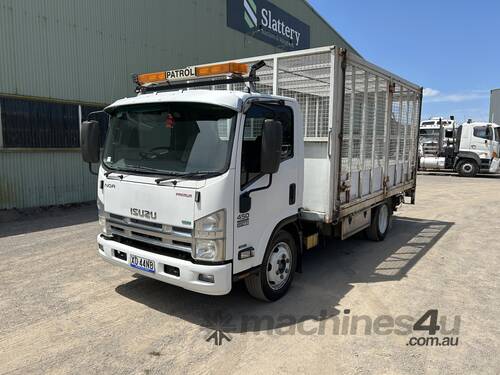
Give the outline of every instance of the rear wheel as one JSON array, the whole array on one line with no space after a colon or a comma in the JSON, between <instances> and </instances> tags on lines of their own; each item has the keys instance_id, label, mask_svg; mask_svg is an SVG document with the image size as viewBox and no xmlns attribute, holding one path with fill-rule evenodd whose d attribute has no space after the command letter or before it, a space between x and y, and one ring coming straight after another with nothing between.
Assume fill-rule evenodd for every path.
<instances>
[{"instance_id":1,"label":"rear wheel","mask_svg":"<svg viewBox=\"0 0 500 375\"><path fill-rule=\"evenodd\" d=\"M466 160L463 160L458 163L457 170L458 174L462 177L472 177L476 176L479 170L479 168L477 164L474 160L468 159L464 159Z\"/></svg>"},{"instance_id":2,"label":"rear wheel","mask_svg":"<svg viewBox=\"0 0 500 375\"><path fill-rule=\"evenodd\" d=\"M369 227L365 231L367 238L373 241L383 241L390 228L392 219L392 210L388 203L386 202L372 209L372 214L371 223Z\"/></svg>"},{"instance_id":3,"label":"rear wheel","mask_svg":"<svg viewBox=\"0 0 500 375\"><path fill-rule=\"evenodd\" d=\"M292 282L297 262L297 247L294 237L287 231L281 230L273 237L269 243L258 273L250 276L245 279L245 284L248 291L255 298L265 301L274 301L285 295L289 288Z\"/></svg>"}]
</instances>

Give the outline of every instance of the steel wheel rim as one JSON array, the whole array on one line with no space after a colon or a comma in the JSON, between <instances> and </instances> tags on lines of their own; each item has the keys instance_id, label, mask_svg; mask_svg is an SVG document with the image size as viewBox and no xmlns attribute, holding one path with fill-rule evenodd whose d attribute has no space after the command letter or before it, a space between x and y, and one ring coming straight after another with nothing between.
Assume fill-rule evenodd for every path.
<instances>
[{"instance_id":1,"label":"steel wheel rim","mask_svg":"<svg viewBox=\"0 0 500 375\"><path fill-rule=\"evenodd\" d=\"M274 290L278 290L283 287L289 279L291 274L292 260L292 253L289 245L284 242L280 242L274 246L268 259L266 275L269 287Z\"/></svg>"},{"instance_id":2,"label":"steel wheel rim","mask_svg":"<svg viewBox=\"0 0 500 375\"><path fill-rule=\"evenodd\" d=\"M378 228L380 233L383 234L387 230L388 222L388 208L385 204L381 206L380 207L378 215Z\"/></svg>"},{"instance_id":3,"label":"steel wheel rim","mask_svg":"<svg viewBox=\"0 0 500 375\"><path fill-rule=\"evenodd\" d=\"M464 172L468 173L472 171L472 169L473 169L471 164L464 164L463 167Z\"/></svg>"}]
</instances>

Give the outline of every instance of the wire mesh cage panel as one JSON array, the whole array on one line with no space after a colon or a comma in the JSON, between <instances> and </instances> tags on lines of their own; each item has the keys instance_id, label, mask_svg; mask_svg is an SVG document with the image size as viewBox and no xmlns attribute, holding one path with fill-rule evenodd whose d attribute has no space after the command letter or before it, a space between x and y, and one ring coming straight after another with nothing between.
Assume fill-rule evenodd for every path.
<instances>
[{"instance_id":1,"label":"wire mesh cage panel","mask_svg":"<svg viewBox=\"0 0 500 375\"><path fill-rule=\"evenodd\" d=\"M419 92L416 88L408 86L374 69L348 60L345 72L343 125L341 136L342 140L340 161L341 183L340 203L348 203L393 186L407 182L414 178L416 142L419 113Z\"/></svg>"},{"instance_id":2,"label":"wire mesh cage panel","mask_svg":"<svg viewBox=\"0 0 500 375\"><path fill-rule=\"evenodd\" d=\"M327 141L328 133L330 126L330 102L332 90L332 63L333 55L331 49L324 49L320 52L300 53L296 55L279 54L271 59L264 58L265 66L259 69L257 73L259 80L256 84L256 89L259 93L280 95L296 99L301 109L304 122L304 133L305 141ZM238 60L249 65L249 67L260 60L256 58ZM244 89L243 83L230 87L236 90ZM223 86L218 89L227 89Z\"/></svg>"},{"instance_id":3,"label":"wire mesh cage panel","mask_svg":"<svg viewBox=\"0 0 500 375\"><path fill-rule=\"evenodd\" d=\"M277 59L278 67L278 76L277 80L278 86L277 94L284 96L291 97L297 100L301 108L304 118L304 137L309 138L324 138L328 136L329 120L329 104L331 89L330 81L331 73L331 53L321 53L302 56Z\"/></svg>"},{"instance_id":4,"label":"wire mesh cage panel","mask_svg":"<svg viewBox=\"0 0 500 375\"><path fill-rule=\"evenodd\" d=\"M324 214L326 222L336 215L333 210L343 216L344 208L352 211L356 204L373 197L384 196L393 188L413 186L416 170L416 154L421 92L418 87L348 52L332 46L300 51L296 51L238 60L251 66L263 59L266 65L258 70L256 88L259 93L278 95L296 99L303 115L304 155L304 181L303 204L304 212ZM230 88L223 84L214 89L244 90L244 84L233 84Z\"/></svg>"}]
</instances>

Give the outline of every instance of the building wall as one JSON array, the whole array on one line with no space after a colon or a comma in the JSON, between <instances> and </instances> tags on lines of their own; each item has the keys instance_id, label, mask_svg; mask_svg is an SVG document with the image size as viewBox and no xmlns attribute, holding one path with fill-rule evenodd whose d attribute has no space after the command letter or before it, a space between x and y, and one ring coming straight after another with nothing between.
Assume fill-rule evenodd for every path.
<instances>
[{"instance_id":1,"label":"building wall","mask_svg":"<svg viewBox=\"0 0 500 375\"><path fill-rule=\"evenodd\" d=\"M51 116L38 117L22 129L9 130L9 138L1 129L12 125L13 118L22 122L23 116L28 116L30 111L7 112L6 99L33 101L32 107L39 105L39 100L67 104L73 107L62 113L62 104L53 111L67 117L68 125L77 129L80 123L75 120L75 112L78 107L99 108L121 97L135 95L131 74L279 52L283 50L227 27L226 0L0 0L0 116L0 209L22 208L78 202L95 199L96 186L94 176L90 175L77 150L68 150L74 143L39 144L35 149L25 149L30 144L28 131L46 131L47 124L40 121L50 121ZM334 44L355 51L304 0L270 0L277 6L310 26L310 48ZM24 139L24 143L6 144L2 138L11 139L13 133ZM51 139L66 139L65 134L56 133ZM65 128L60 123L51 130ZM21 108L27 104L23 102L14 106Z\"/></svg>"},{"instance_id":2,"label":"building wall","mask_svg":"<svg viewBox=\"0 0 500 375\"><path fill-rule=\"evenodd\" d=\"M496 89L491 91L490 104L490 112L489 121L495 123L500 124L500 89Z\"/></svg>"},{"instance_id":3,"label":"building wall","mask_svg":"<svg viewBox=\"0 0 500 375\"><path fill-rule=\"evenodd\" d=\"M92 0L0 0L0 45L2 49L0 56L0 93L61 99L94 103L109 103L116 98L134 94L131 73L151 71L276 52L281 50L226 26L226 0L143 0L116 0L112 1ZM304 0L274 0L273 3L310 25L311 47L335 44L348 47L341 37L323 21Z\"/></svg>"},{"instance_id":4,"label":"building wall","mask_svg":"<svg viewBox=\"0 0 500 375\"><path fill-rule=\"evenodd\" d=\"M37 207L90 201L96 199L97 182L95 176L89 173L87 164L82 163L79 149L46 150L42 149L14 149L0 151L0 169L1 173L0 186L0 209Z\"/></svg>"}]
</instances>

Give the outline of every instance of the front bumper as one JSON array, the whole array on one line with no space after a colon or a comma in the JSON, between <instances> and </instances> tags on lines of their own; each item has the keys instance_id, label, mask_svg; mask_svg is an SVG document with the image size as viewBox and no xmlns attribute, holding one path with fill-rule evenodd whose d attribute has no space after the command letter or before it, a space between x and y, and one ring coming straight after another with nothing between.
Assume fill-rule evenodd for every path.
<instances>
[{"instance_id":1,"label":"front bumper","mask_svg":"<svg viewBox=\"0 0 500 375\"><path fill-rule=\"evenodd\" d=\"M193 291L210 295L223 295L229 293L232 286L232 266L230 263L221 265L206 265L196 264L189 261L183 260L138 249L106 238L98 234L97 241L99 245L98 253L101 257L108 262L126 269L133 272ZM151 273L131 267L129 263L130 258L130 254L149 259L155 262L155 273ZM165 265L179 268L179 276L177 276L164 272ZM214 283L199 280L199 274L214 275ZM126 254L126 260L115 257L115 250Z\"/></svg>"}]
</instances>

